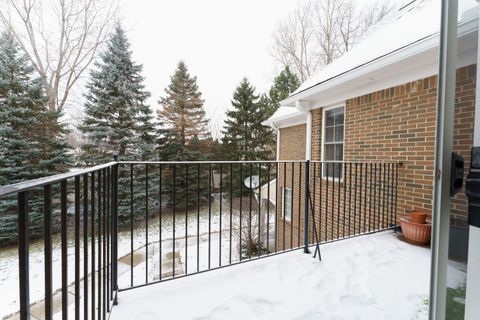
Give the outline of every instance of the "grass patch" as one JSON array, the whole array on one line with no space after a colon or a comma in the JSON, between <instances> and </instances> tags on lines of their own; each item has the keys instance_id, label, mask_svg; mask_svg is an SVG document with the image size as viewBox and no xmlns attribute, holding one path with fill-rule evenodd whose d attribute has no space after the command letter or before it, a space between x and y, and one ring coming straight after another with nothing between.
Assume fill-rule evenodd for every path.
<instances>
[{"instance_id":1,"label":"grass patch","mask_svg":"<svg viewBox=\"0 0 480 320\"><path fill-rule=\"evenodd\" d=\"M464 304L466 293L466 289L465 285L455 288L447 288L446 312L446 320L463 320L465 312L465 302Z\"/></svg>"}]
</instances>

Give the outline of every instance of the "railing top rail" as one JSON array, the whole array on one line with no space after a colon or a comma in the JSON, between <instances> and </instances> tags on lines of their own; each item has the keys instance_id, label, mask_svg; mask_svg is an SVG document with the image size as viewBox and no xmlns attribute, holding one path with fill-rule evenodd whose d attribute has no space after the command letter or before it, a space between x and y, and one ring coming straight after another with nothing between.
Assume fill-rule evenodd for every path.
<instances>
[{"instance_id":1,"label":"railing top rail","mask_svg":"<svg viewBox=\"0 0 480 320\"><path fill-rule=\"evenodd\" d=\"M233 161L217 161L214 160L210 161L119 161L119 164L166 164L164 165L173 164L248 164L252 163L255 164L272 163L270 164L279 163L306 163L306 160L278 160L280 161L274 160L255 160Z\"/></svg>"},{"instance_id":2,"label":"railing top rail","mask_svg":"<svg viewBox=\"0 0 480 320\"><path fill-rule=\"evenodd\" d=\"M76 170L71 172L63 173L55 175L40 178L17 183L3 186L0 186L0 198L8 195L25 191L40 187L51 184L60 182L64 180L72 178L97 171L106 168L110 167L118 163L116 162L111 162L103 164L83 169Z\"/></svg>"},{"instance_id":3,"label":"railing top rail","mask_svg":"<svg viewBox=\"0 0 480 320\"><path fill-rule=\"evenodd\" d=\"M356 164L354 163L361 164L370 164L368 163L376 164L374 163L381 164L401 164L405 161L397 160L373 160L345 161L325 160L312 160L309 162L314 163L343 163L350 164L348 163Z\"/></svg>"}]
</instances>

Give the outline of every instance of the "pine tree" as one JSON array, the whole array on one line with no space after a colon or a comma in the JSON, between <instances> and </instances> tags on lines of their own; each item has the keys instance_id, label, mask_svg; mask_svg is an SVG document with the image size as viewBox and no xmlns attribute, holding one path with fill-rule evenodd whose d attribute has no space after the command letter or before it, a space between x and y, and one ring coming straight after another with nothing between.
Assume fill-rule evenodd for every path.
<instances>
[{"instance_id":1,"label":"pine tree","mask_svg":"<svg viewBox=\"0 0 480 320\"><path fill-rule=\"evenodd\" d=\"M273 84L269 92L269 96L271 104L271 109L270 111L272 115L280 106L280 102L285 99L293 92L299 87L300 83L299 79L295 74L291 72L289 67L287 65L274 80Z\"/></svg>"},{"instance_id":2,"label":"pine tree","mask_svg":"<svg viewBox=\"0 0 480 320\"><path fill-rule=\"evenodd\" d=\"M171 78L171 83L165 90L166 95L160 99L159 103L163 107L159 114L160 119L165 122L165 128L175 132L175 139L183 146L187 146L195 136L200 140L204 140L209 139L210 135L207 124L209 124L205 117L205 112L203 108L203 102L197 83L197 78L190 75L184 62L180 61L174 74Z\"/></svg>"},{"instance_id":3,"label":"pine tree","mask_svg":"<svg viewBox=\"0 0 480 320\"><path fill-rule=\"evenodd\" d=\"M10 184L66 171L70 163L70 158L68 154L68 147L64 139L65 127L58 122L59 114L48 110L46 106L47 99L44 94L41 78L35 75L34 70L27 56L9 33L3 33L0 38L0 185ZM1 232L0 243L16 241L16 214L15 199L6 198L0 201L0 212L2 212L0 219ZM34 191L30 193L30 223L31 235L35 237L41 235L43 231L41 204L41 195Z\"/></svg>"},{"instance_id":4,"label":"pine tree","mask_svg":"<svg viewBox=\"0 0 480 320\"><path fill-rule=\"evenodd\" d=\"M118 155L120 160L151 160L156 158L155 149L155 126L153 122L153 112L145 102L150 95L146 90L143 83L144 79L141 74L142 66L133 62L129 43L125 33L121 27L117 26L108 41L106 50L101 56L101 60L95 64L95 68L90 74L90 80L87 85L88 92L86 96L85 110L86 116L81 129L87 140L82 147L81 160L87 164L98 164L111 161L114 155ZM145 206L146 166L134 165L134 209L135 219L144 218ZM120 170L119 175L119 191L118 189L120 223L129 221L130 211L130 177L129 170ZM153 187L156 183L154 179L149 179L149 186ZM155 204L152 200L149 204L154 208Z\"/></svg>"}]
</instances>

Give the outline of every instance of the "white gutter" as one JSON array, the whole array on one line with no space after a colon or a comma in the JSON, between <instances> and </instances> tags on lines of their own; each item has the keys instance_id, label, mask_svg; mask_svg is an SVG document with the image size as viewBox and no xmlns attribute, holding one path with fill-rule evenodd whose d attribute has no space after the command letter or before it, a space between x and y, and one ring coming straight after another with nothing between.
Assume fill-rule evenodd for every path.
<instances>
[{"instance_id":1,"label":"white gutter","mask_svg":"<svg viewBox=\"0 0 480 320\"><path fill-rule=\"evenodd\" d=\"M305 107L300 100L295 101L295 106L297 110L306 116L306 137L305 156L305 160L311 160L311 147L312 125L312 116L310 110Z\"/></svg>"},{"instance_id":2,"label":"white gutter","mask_svg":"<svg viewBox=\"0 0 480 320\"><path fill-rule=\"evenodd\" d=\"M275 123L271 123L271 127L276 133L276 160L279 161L280 159L280 132L279 128Z\"/></svg>"}]
</instances>

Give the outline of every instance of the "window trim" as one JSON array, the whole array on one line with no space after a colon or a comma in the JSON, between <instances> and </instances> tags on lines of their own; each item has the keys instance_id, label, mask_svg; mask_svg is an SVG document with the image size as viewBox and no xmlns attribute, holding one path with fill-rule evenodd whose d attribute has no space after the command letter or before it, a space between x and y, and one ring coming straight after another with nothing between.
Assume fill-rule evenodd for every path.
<instances>
[{"instance_id":1,"label":"window trim","mask_svg":"<svg viewBox=\"0 0 480 320\"><path fill-rule=\"evenodd\" d=\"M284 186L282 189L282 218L286 221L290 222L292 221L293 209L292 211L293 203L293 194L292 189ZM290 209L289 207L290 213L290 217L291 218L287 219L285 208L286 210L285 202L286 204L286 190L289 190L290 192Z\"/></svg>"},{"instance_id":2,"label":"window trim","mask_svg":"<svg viewBox=\"0 0 480 320\"><path fill-rule=\"evenodd\" d=\"M326 115L325 117L326 112L335 109L339 108L343 108L344 112L343 133L343 148L342 146L343 161L345 161L345 130L346 124L345 126L346 120L346 103L341 103L343 104L338 104L327 107L322 108L322 125L321 148L321 160L322 162L326 161L324 157L326 130ZM322 167L321 178L324 180L328 180L332 181L334 180L338 181L338 177L329 177L325 176L325 167L323 164ZM344 170L342 170L340 178L340 182L344 181L343 180L344 174Z\"/></svg>"}]
</instances>

